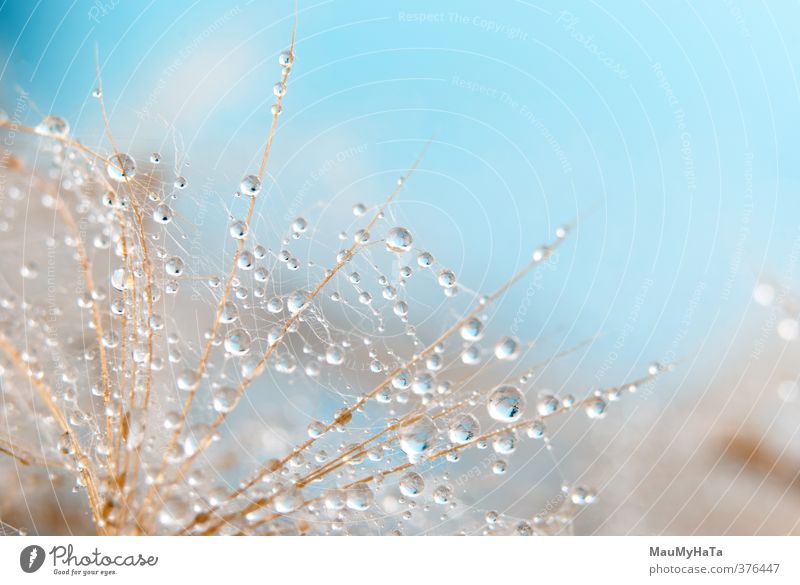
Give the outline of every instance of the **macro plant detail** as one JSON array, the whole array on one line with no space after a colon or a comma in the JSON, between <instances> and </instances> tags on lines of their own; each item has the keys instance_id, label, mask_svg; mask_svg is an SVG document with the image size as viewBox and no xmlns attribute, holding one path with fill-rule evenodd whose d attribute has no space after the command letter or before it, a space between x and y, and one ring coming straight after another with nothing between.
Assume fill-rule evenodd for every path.
<instances>
[{"instance_id":1,"label":"macro plant detail","mask_svg":"<svg viewBox=\"0 0 800 585\"><path fill-rule=\"evenodd\" d=\"M453 482L464 459L489 457L492 475L503 476L514 466L509 457L515 450L551 448L547 426L573 414L601 420L614 402L648 384L668 368L653 364L638 378L608 389L552 392L539 386L539 373L585 344L534 360L536 343L489 333L492 307L509 289L555 256L578 222L561 227L498 289L482 294L470 290L412 228L394 223L392 211L422 163L430 142L381 199L353 204L354 227L339 233L340 250L303 261L317 228L312 217L296 217L283 235L257 229L256 216L269 209L271 185L267 171L295 63L294 41L278 57L278 75L260 164L218 201L228 216L223 254L187 246L197 228L182 210L195 198L192 177L166 171L168 155L121 152L109 123L99 69L93 99L103 115L106 153L81 143L67 121L50 113L30 127L7 113L0 126L13 145L6 158L0 239L23 242L21 253L4 256L0 321L0 381L2 385L0 449L23 482L30 468L44 469L51 481L70 481L86 508L84 522L69 529L106 535L139 534L200 535L225 534L556 534L571 533L575 517L598 496L590 487L566 484L556 506L518 519L480 505L480 490L492 489L485 481ZM280 404L290 404L299 394L322 406L329 416L300 424L278 422ZM415 300L415 287L434 289L447 307L432 310ZM251 439L267 425L276 439L268 446Z\"/></svg>"}]
</instances>

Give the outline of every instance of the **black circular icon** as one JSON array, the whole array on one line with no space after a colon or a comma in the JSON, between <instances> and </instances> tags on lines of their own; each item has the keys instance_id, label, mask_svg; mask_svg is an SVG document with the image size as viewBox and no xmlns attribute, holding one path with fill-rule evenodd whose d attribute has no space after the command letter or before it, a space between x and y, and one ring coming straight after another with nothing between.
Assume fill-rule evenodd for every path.
<instances>
[{"instance_id":1,"label":"black circular icon","mask_svg":"<svg viewBox=\"0 0 800 585\"><path fill-rule=\"evenodd\" d=\"M37 545L30 545L23 549L20 555L20 565L23 571L27 573L32 573L37 571L43 564L46 556L43 548Z\"/></svg>"}]
</instances>

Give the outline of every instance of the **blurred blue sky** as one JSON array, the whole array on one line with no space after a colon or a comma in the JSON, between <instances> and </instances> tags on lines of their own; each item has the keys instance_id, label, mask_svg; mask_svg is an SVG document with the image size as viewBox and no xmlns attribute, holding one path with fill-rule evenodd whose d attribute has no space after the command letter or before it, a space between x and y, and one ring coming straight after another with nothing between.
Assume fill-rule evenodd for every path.
<instances>
[{"instance_id":1,"label":"blurred blue sky","mask_svg":"<svg viewBox=\"0 0 800 585\"><path fill-rule=\"evenodd\" d=\"M712 360L755 325L741 321L757 273L795 280L790 258L798 237L797 148L800 89L797 78L799 4L792 2L571 2L563 9L545 2L329 2L300 2L296 59L270 169L277 182L262 214L265 229L286 230L288 218L323 201L331 207L321 212L333 221L351 222L350 206L358 200L378 203L432 135L435 141L395 212L416 234L415 243L430 249L473 289L490 290L526 261L534 247L550 238L557 225L588 214L535 297L536 316L519 332L524 335L564 328L572 342L601 331L607 348L594 355L596 368L612 350L620 356L612 368L617 379L653 359L705 355ZM98 47L112 124L124 148L139 156L159 149L174 163L174 136L191 165L180 170L195 186L210 182L223 193L233 192L240 176L256 168L278 71L276 55L289 44L294 14L291 2L3 2L0 6L0 54L3 108L12 109L15 85L24 88L42 111L63 114L86 143L99 142L101 129L96 103L89 97L94 85L94 49ZM524 285L508 294L500 310L507 323L526 293Z\"/></svg>"}]
</instances>

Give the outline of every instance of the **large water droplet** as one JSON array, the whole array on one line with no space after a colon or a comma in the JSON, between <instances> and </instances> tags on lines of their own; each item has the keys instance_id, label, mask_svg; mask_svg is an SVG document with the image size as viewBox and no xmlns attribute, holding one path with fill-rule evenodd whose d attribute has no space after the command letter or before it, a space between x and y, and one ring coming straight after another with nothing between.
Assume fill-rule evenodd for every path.
<instances>
[{"instance_id":1,"label":"large water droplet","mask_svg":"<svg viewBox=\"0 0 800 585\"><path fill-rule=\"evenodd\" d=\"M122 182L134 177L136 173L136 167L134 159L130 155L123 153L119 153L110 157L106 167L107 173L110 178L118 182Z\"/></svg>"},{"instance_id":2,"label":"large water droplet","mask_svg":"<svg viewBox=\"0 0 800 585\"><path fill-rule=\"evenodd\" d=\"M237 389L227 386L223 386L213 390L213 406L214 410L220 413L227 413L233 410L238 402L239 396Z\"/></svg>"},{"instance_id":3,"label":"large water droplet","mask_svg":"<svg viewBox=\"0 0 800 585\"><path fill-rule=\"evenodd\" d=\"M69 124L62 118L58 116L48 115L36 126L35 130L38 134L52 137L63 138L67 136L69 132Z\"/></svg>"},{"instance_id":4,"label":"large water droplet","mask_svg":"<svg viewBox=\"0 0 800 585\"><path fill-rule=\"evenodd\" d=\"M386 237L386 246L388 250L395 252L404 252L411 249L413 241L411 233L406 228L400 227L395 227L389 231Z\"/></svg>"},{"instance_id":5,"label":"large water droplet","mask_svg":"<svg viewBox=\"0 0 800 585\"><path fill-rule=\"evenodd\" d=\"M517 420L521 415L525 405L525 399L521 392L516 387L507 385L502 385L493 390L489 397L487 407L490 416L496 420L503 422L511 422Z\"/></svg>"},{"instance_id":6,"label":"large water droplet","mask_svg":"<svg viewBox=\"0 0 800 585\"><path fill-rule=\"evenodd\" d=\"M290 513L298 509L303 503L303 497L299 490L295 486L291 486L282 490L274 496L273 504L276 511L281 514L285 514Z\"/></svg>"},{"instance_id":7,"label":"large water droplet","mask_svg":"<svg viewBox=\"0 0 800 585\"><path fill-rule=\"evenodd\" d=\"M594 396L587 403L585 409L587 416L591 419L601 419L605 417L607 412L607 404L605 400L600 397Z\"/></svg>"},{"instance_id":8,"label":"large water droplet","mask_svg":"<svg viewBox=\"0 0 800 585\"><path fill-rule=\"evenodd\" d=\"M246 330L240 328L232 330L226 337L224 343L225 350L234 355L238 356L245 355L250 350L251 344L251 338L249 334Z\"/></svg>"},{"instance_id":9,"label":"large water droplet","mask_svg":"<svg viewBox=\"0 0 800 585\"><path fill-rule=\"evenodd\" d=\"M372 504L374 500L373 494L369 487L365 484L358 484L358 485L348 488L346 498L347 507L353 510L360 511L367 510Z\"/></svg>"},{"instance_id":10,"label":"large water droplet","mask_svg":"<svg viewBox=\"0 0 800 585\"><path fill-rule=\"evenodd\" d=\"M402 476L399 482L400 493L406 497L415 498L422 494L424 490L425 484L422 476L418 473L413 471L407 473Z\"/></svg>"},{"instance_id":11,"label":"large water droplet","mask_svg":"<svg viewBox=\"0 0 800 585\"><path fill-rule=\"evenodd\" d=\"M398 435L400 448L408 457L410 462L415 463L427 452L434 446L436 435L436 427L432 420L427 416L423 416L415 421L402 426L398 430Z\"/></svg>"},{"instance_id":12,"label":"large water droplet","mask_svg":"<svg viewBox=\"0 0 800 585\"><path fill-rule=\"evenodd\" d=\"M480 433L480 426L479 422L475 416L470 414L464 414L456 417L450 424L448 430L448 436L451 442L458 444L463 444L471 441Z\"/></svg>"},{"instance_id":13,"label":"large water droplet","mask_svg":"<svg viewBox=\"0 0 800 585\"><path fill-rule=\"evenodd\" d=\"M242 180L240 184L240 189L243 194L248 195L254 197L258 195L261 189L261 179L254 175L246 175Z\"/></svg>"},{"instance_id":14,"label":"large water droplet","mask_svg":"<svg viewBox=\"0 0 800 585\"><path fill-rule=\"evenodd\" d=\"M296 314L302 310L308 301L308 292L301 290L297 290L287 296L286 305L290 313Z\"/></svg>"},{"instance_id":15,"label":"large water droplet","mask_svg":"<svg viewBox=\"0 0 800 585\"><path fill-rule=\"evenodd\" d=\"M519 354L519 341L513 337L502 337L497 343L495 347L495 355L497 359L505 361L515 360Z\"/></svg>"},{"instance_id":16,"label":"large water droplet","mask_svg":"<svg viewBox=\"0 0 800 585\"><path fill-rule=\"evenodd\" d=\"M482 337L483 329L483 323L477 318L470 319L461 327L460 334L462 338L468 341L474 341L478 340Z\"/></svg>"}]
</instances>

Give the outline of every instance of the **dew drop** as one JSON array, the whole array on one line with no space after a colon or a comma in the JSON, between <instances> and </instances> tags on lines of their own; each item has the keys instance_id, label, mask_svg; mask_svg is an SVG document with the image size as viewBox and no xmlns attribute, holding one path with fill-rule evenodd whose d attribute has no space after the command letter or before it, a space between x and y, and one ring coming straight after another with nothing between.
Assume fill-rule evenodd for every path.
<instances>
[{"instance_id":1,"label":"dew drop","mask_svg":"<svg viewBox=\"0 0 800 585\"><path fill-rule=\"evenodd\" d=\"M400 227L395 227L389 231L386 237L386 246L389 251L398 252L405 252L411 249L413 241L411 234L406 228Z\"/></svg>"},{"instance_id":2,"label":"dew drop","mask_svg":"<svg viewBox=\"0 0 800 585\"><path fill-rule=\"evenodd\" d=\"M303 497L299 490L293 486L282 490L274 496L273 504L275 511L281 514L288 514L298 509L303 503Z\"/></svg>"},{"instance_id":3,"label":"dew drop","mask_svg":"<svg viewBox=\"0 0 800 585\"><path fill-rule=\"evenodd\" d=\"M479 422L475 416L471 414L464 414L455 418L450 424L448 430L448 436L451 442L457 444L464 444L473 440L480 433L480 426Z\"/></svg>"},{"instance_id":4,"label":"dew drop","mask_svg":"<svg viewBox=\"0 0 800 585\"><path fill-rule=\"evenodd\" d=\"M301 290L297 290L287 296L286 306L290 313L294 315L303 310L308 301L308 292Z\"/></svg>"},{"instance_id":5,"label":"dew drop","mask_svg":"<svg viewBox=\"0 0 800 585\"><path fill-rule=\"evenodd\" d=\"M521 392L516 387L508 385L503 385L494 389L490 395L488 401L487 408L490 415L493 419L503 422L511 422L520 418L525 405L525 399Z\"/></svg>"},{"instance_id":6,"label":"dew drop","mask_svg":"<svg viewBox=\"0 0 800 585\"><path fill-rule=\"evenodd\" d=\"M129 155L124 153L120 153L111 156L107 164L106 168L108 176L113 180L119 182L125 181L134 177L136 173L136 167L134 159Z\"/></svg>"},{"instance_id":7,"label":"dew drop","mask_svg":"<svg viewBox=\"0 0 800 585\"><path fill-rule=\"evenodd\" d=\"M456 283L456 275L451 271L446 269L439 272L438 279L439 285L445 288L449 288L453 287Z\"/></svg>"},{"instance_id":8,"label":"dew drop","mask_svg":"<svg viewBox=\"0 0 800 585\"><path fill-rule=\"evenodd\" d=\"M478 340L482 337L483 329L483 323L477 318L472 318L463 325L460 330L460 334L463 339L469 341L474 341Z\"/></svg>"},{"instance_id":9,"label":"dew drop","mask_svg":"<svg viewBox=\"0 0 800 585\"><path fill-rule=\"evenodd\" d=\"M184 264L183 260L179 257L172 257L166 261L165 266L165 271L168 275L173 276L179 276L183 274L184 268Z\"/></svg>"},{"instance_id":10,"label":"dew drop","mask_svg":"<svg viewBox=\"0 0 800 585\"><path fill-rule=\"evenodd\" d=\"M432 266L434 262L434 257L428 252L421 252L417 258L417 264L421 267L426 268Z\"/></svg>"},{"instance_id":11,"label":"dew drop","mask_svg":"<svg viewBox=\"0 0 800 585\"><path fill-rule=\"evenodd\" d=\"M229 232L231 236L235 239L241 240L246 238L248 231L247 225L244 221L238 220L232 223L229 227Z\"/></svg>"},{"instance_id":12,"label":"dew drop","mask_svg":"<svg viewBox=\"0 0 800 585\"><path fill-rule=\"evenodd\" d=\"M363 511L368 509L372 504L374 500L373 494L369 487L365 484L357 484L357 485L347 489L346 502L348 508L358 511Z\"/></svg>"},{"instance_id":13,"label":"dew drop","mask_svg":"<svg viewBox=\"0 0 800 585\"><path fill-rule=\"evenodd\" d=\"M408 457L410 462L414 463L418 462L420 458L434 446L436 435L436 427L433 421L427 416L423 416L417 420L401 426L398 430L399 445L401 449Z\"/></svg>"},{"instance_id":14,"label":"dew drop","mask_svg":"<svg viewBox=\"0 0 800 585\"><path fill-rule=\"evenodd\" d=\"M220 413L227 413L233 410L238 402L239 396L237 389L227 386L223 386L213 390L213 406L214 410Z\"/></svg>"},{"instance_id":15,"label":"dew drop","mask_svg":"<svg viewBox=\"0 0 800 585\"><path fill-rule=\"evenodd\" d=\"M293 56L291 52L287 50L280 53L278 58L278 62L281 67L290 67L293 62Z\"/></svg>"},{"instance_id":16,"label":"dew drop","mask_svg":"<svg viewBox=\"0 0 800 585\"><path fill-rule=\"evenodd\" d=\"M308 223L306 219L302 217L298 217L293 221L292 228L293 232L297 233L301 233L305 232L308 226Z\"/></svg>"},{"instance_id":17,"label":"dew drop","mask_svg":"<svg viewBox=\"0 0 800 585\"><path fill-rule=\"evenodd\" d=\"M171 222L173 217L173 213L171 208L165 204L159 204L155 209L153 213L153 217L156 222L162 224L167 224Z\"/></svg>"},{"instance_id":18,"label":"dew drop","mask_svg":"<svg viewBox=\"0 0 800 585\"><path fill-rule=\"evenodd\" d=\"M242 193L249 196L254 197L258 195L261 189L261 180L258 176L252 175L247 175L241 180L240 185L240 189Z\"/></svg>"},{"instance_id":19,"label":"dew drop","mask_svg":"<svg viewBox=\"0 0 800 585\"><path fill-rule=\"evenodd\" d=\"M607 412L607 403L603 398L595 396L590 399L587 403L585 409L587 416L591 419L601 419L605 417Z\"/></svg>"},{"instance_id":20,"label":"dew drop","mask_svg":"<svg viewBox=\"0 0 800 585\"><path fill-rule=\"evenodd\" d=\"M179 376L177 380L177 385L180 390L187 391L194 391L199 385L200 379L197 373L193 370L184 370Z\"/></svg>"},{"instance_id":21,"label":"dew drop","mask_svg":"<svg viewBox=\"0 0 800 585\"><path fill-rule=\"evenodd\" d=\"M415 498L423 493L425 485L423 477L419 473L411 471L402 476L399 482L399 488L402 495L406 497Z\"/></svg>"},{"instance_id":22,"label":"dew drop","mask_svg":"<svg viewBox=\"0 0 800 585\"><path fill-rule=\"evenodd\" d=\"M69 132L69 124L61 117L52 115L48 115L36 126L35 131L41 135L59 138L63 138L67 136Z\"/></svg>"},{"instance_id":23,"label":"dew drop","mask_svg":"<svg viewBox=\"0 0 800 585\"><path fill-rule=\"evenodd\" d=\"M243 329L239 328L230 332L226 337L224 343L225 350L234 355L239 356L247 354L251 346L251 338L248 332Z\"/></svg>"},{"instance_id":24,"label":"dew drop","mask_svg":"<svg viewBox=\"0 0 800 585\"><path fill-rule=\"evenodd\" d=\"M327 348L325 356L326 362L331 365L341 365L344 361L344 353L341 347L336 345L332 345Z\"/></svg>"},{"instance_id":25,"label":"dew drop","mask_svg":"<svg viewBox=\"0 0 800 585\"><path fill-rule=\"evenodd\" d=\"M503 337L496 344L494 352L497 359L504 361L510 361L516 359L519 354L519 341L513 337Z\"/></svg>"}]
</instances>

